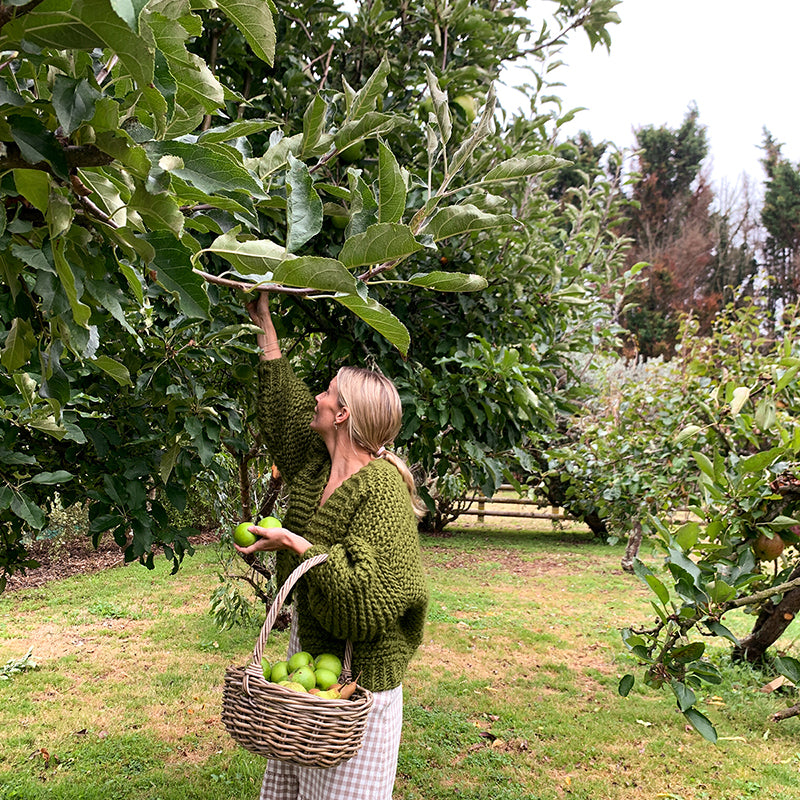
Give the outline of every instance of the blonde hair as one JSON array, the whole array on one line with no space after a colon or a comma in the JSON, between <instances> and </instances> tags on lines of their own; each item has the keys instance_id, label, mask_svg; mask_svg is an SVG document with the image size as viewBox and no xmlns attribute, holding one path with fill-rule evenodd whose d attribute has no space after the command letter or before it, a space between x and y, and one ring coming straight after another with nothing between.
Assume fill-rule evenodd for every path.
<instances>
[{"instance_id":1,"label":"blonde hair","mask_svg":"<svg viewBox=\"0 0 800 800\"><path fill-rule=\"evenodd\" d=\"M401 428L402 418L402 406L398 391L390 379L378 372L356 367L342 367L337 374L337 389L339 405L350 410L347 422L348 433L352 441L375 457L384 459L393 465L401 475L409 491L414 511L418 519L426 515L427 508L418 496L414 479L404 460L397 454L389 450Z\"/></svg>"}]
</instances>

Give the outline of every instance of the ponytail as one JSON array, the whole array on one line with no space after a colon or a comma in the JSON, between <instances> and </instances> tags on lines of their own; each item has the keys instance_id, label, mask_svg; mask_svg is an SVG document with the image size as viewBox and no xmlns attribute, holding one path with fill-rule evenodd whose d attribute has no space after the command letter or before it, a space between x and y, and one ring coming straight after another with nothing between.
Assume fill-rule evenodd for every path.
<instances>
[{"instance_id":1,"label":"ponytail","mask_svg":"<svg viewBox=\"0 0 800 800\"><path fill-rule=\"evenodd\" d=\"M389 462L397 469L404 481L408 489L410 496L413 510L418 519L422 519L429 511L419 496L413 476L404 459L395 453L387 450L382 446L376 454L376 458L381 458Z\"/></svg>"}]
</instances>

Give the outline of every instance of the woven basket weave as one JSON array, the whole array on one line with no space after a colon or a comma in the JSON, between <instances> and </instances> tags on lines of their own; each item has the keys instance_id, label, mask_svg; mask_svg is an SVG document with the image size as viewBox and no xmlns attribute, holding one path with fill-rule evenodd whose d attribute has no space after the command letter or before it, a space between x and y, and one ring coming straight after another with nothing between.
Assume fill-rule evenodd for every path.
<instances>
[{"instance_id":1,"label":"woven basket weave","mask_svg":"<svg viewBox=\"0 0 800 800\"><path fill-rule=\"evenodd\" d=\"M222 720L230 735L248 751L271 758L304 766L329 768L353 757L361 747L368 715L373 703L373 693L358 686L349 700L331 700L291 690L264 679L261 662L268 635L291 588L306 571L327 559L327 554L321 554L301 563L290 575L279 591L269 611L255 646L251 663L245 667L229 667L226 672L223 693ZM350 676L352 648L348 641L344 657L342 679L346 681Z\"/></svg>"}]
</instances>

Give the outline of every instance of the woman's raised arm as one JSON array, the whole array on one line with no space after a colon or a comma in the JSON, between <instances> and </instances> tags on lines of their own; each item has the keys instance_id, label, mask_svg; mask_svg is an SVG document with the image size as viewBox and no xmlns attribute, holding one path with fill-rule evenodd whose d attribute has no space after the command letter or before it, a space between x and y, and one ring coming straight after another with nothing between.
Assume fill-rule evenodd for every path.
<instances>
[{"instance_id":1,"label":"woman's raised arm","mask_svg":"<svg viewBox=\"0 0 800 800\"><path fill-rule=\"evenodd\" d=\"M275 360L280 359L282 355L277 335L272 320L269 305L269 293L261 290L257 299L247 303L247 310L253 323L262 329L263 334L257 335L257 342L261 350L261 360Z\"/></svg>"}]
</instances>

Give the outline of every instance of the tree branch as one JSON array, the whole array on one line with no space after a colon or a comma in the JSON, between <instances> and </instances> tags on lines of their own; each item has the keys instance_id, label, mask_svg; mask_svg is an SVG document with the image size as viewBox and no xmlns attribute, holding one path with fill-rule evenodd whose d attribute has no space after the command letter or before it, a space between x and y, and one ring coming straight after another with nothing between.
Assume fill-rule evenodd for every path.
<instances>
[{"instance_id":1,"label":"tree branch","mask_svg":"<svg viewBox=\"0 0 800 800\"><path fill-rule=\"evenodd\" d=\"M744 606L756 604L777 594L781 594L795 589L800 588L800 577L795 579L761 591L749 596L739 598L727 602L722 605L723 612Z\"/></svg>"},{"instance_id":2,"label":"tree branch","mask_svg":"<svg viewBox=\"0 0 800 800\"><path fill-rule=\"evenodd\" d=\"M106 166L112 163L115 159L95 146L96 145L70 145L63 148L69 169ZM15 169L33 169L52 173L52 167L47 162L43 161L34 164L25 160L15 145L7 143L6 155L0 158L0 173Z\"/></svg>"},{"instance_id":3,"label":"tree branch","mask_svg":"<svg viewBox=\"0 0 800 800\"><path fill-rule=\"evenodd\" d=\"M6 23L18 17L29 13L39 5L44 0L32 0L24 6L17 6L0 4L0 31Z\"/></svg>"},{"instance_id":4,"label":"tree branch","mask_svg":"<svg viewBox=\"0 0 800 800\"><path fill-rule=\"evenodd\" d=\"M778 722L792 717L800 715L800 703L791 707L784 709L773 714L769 717L770 721Z\"/></svg>"}]
</instances>

